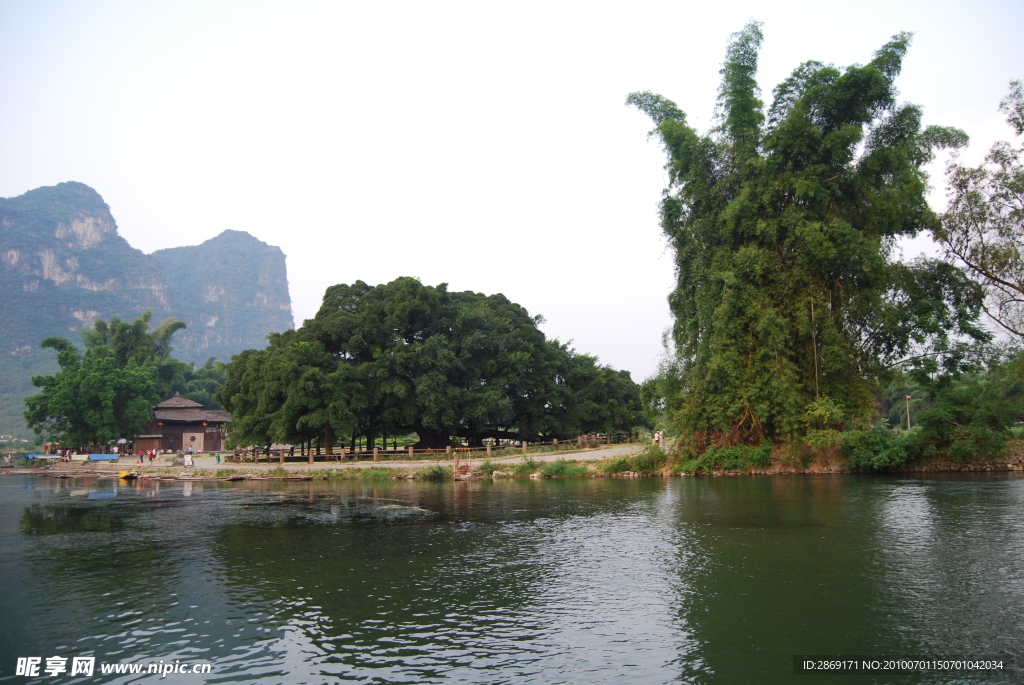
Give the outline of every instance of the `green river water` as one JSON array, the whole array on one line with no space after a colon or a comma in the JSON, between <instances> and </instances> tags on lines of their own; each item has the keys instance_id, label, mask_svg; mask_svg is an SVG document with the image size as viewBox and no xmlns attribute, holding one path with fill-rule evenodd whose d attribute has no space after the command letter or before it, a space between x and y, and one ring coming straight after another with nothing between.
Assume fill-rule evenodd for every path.
<instances>
[{"instance_id":1,"label":"green river water","mask_svg":"<svg viewBox=\"0 0 1024 685\"><path fill-rule=\"evenodd\" d=\"M948 476L923 477L858 475L482 482L319 482L161 483L127 487L110 480L60 480L18 475L0 478L0 682L285 683L936 683L1024 683L1024 478L1012 475ZM932 660L982 656L1004 660L1003 670L794 674L794 655L924 656ZM210 674L16 676L18 657L86 656L100 663L210 663Z\"/></svg>"}]
</instances>

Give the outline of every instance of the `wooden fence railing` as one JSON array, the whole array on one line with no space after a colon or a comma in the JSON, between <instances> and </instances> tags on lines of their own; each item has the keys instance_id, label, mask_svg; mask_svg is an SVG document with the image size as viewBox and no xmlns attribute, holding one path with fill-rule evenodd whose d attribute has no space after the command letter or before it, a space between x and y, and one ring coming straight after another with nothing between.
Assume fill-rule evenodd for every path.
<instances>
[{"instance_id":1,"label":"wooden fence railing","mask_svg":"<svg viewBox=\"0 0 1024 685\"><path fill-rule=\"evenodd\" d=\"M256 447L237 451L230 459L234 461L305 462L312 463L321 462L368 461L386 462L391 461L436 461L462 459L494 459L545 454L555 452L570 452L632 442L628 436L601 435L579 436L576 440L564 441L554 440L547 442L523 442L518 444L476 447L451 446L439 449L416 449L411 446L394 450L379 448L352 451L341 447L334 449L332 455L321 451L317 455L311 450L305 456L291 449L267 449Z\"/></svg>"}]
</instances>

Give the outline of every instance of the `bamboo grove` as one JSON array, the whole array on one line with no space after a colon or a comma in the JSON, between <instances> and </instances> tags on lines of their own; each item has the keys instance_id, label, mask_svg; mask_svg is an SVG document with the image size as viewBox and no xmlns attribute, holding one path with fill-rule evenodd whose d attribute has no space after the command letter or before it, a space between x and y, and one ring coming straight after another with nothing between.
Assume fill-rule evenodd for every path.
<instances>
[{"instance_id":1,"label":"bamboo grove","mask_svg":"<svg viewBox=\"0 0 1024 685\"><path fill-rule=\"evenodd\" d=\"M813 61L802 64L774 90L772 103L765 108L755 79L762 36L760 25L752 22L731 38L721 74L716 126L703 136L687 123L687 116L670 100L650 92L633 92L626 101L648 115L667 156L668 183L660 206L661 225L674 251L677 283L670 297L675 355L659 382L673 421L698 452L711 446L799 440L809 433L865 426L874 412L876 393L896 370L954 371L971 344L989 337L976 323L982 302L981 289L958 268L943 261L922 259L906 265L893 259L896 240L938 227L939 218L926 204L927 177L923 169L938 150L963 147L967 134L952 128L922 125L922 110L915 105L898 103L894 84L911 38L901 33L879 49L869 63L842 68Z\"/></svg>"}]
</instances>

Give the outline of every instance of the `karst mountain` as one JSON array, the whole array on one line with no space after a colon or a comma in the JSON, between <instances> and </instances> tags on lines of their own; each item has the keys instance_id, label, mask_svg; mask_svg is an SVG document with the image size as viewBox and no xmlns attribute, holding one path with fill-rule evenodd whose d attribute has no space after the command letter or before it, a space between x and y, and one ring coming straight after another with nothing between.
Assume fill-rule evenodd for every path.
<instances>
[{"instance_id":1,"label":"karst mountain","mask_svg":"<svg viewBox=\"0 0 1024 685\"><path fill-rule=\"evenodd\" d=\"M183 320L188 327L174 336L174 357L201 364L212 356L225 361L243 349L264 347L267 333L292 328L293 324L284 252L242 231L227 230L200 245L165 249L148 255L130 245L119 233L109 207L95 190L82 183L68 182L32 190L18 197L0 199L0 433L29 437L22 420L23 398L33 391L31 376L56 371L54 351L38 349L41 340L54 334L79 342L78 329L100 318L132 319L152 309L154 325L168 318Z\"/></svg>"}]
</instances>

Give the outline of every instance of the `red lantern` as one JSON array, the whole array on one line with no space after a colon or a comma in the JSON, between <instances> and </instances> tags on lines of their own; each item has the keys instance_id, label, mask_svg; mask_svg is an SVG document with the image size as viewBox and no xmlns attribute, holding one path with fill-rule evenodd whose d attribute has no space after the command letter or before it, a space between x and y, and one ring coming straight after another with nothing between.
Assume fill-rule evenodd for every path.
<instances>
[{"instance_id":1,"label":"red lantern","mask_svg":"<svg viewBox=\"0 0 1024 685\"><path fill-rule=\"evenodd\" d=\"M206 427L207 426L207 422L203 422L202 425L202 426Z\"/></svg>"},{"instance_id":2,"label":"red lantern","mask_svg":"<svg viewBox=\"0 0 1024 685\"><path fill-rule=\"evenodd\" d=\"M158 422L158 424L157 425L162 427L164 424L162 422Z\"/></svg>"}]
</instances>

